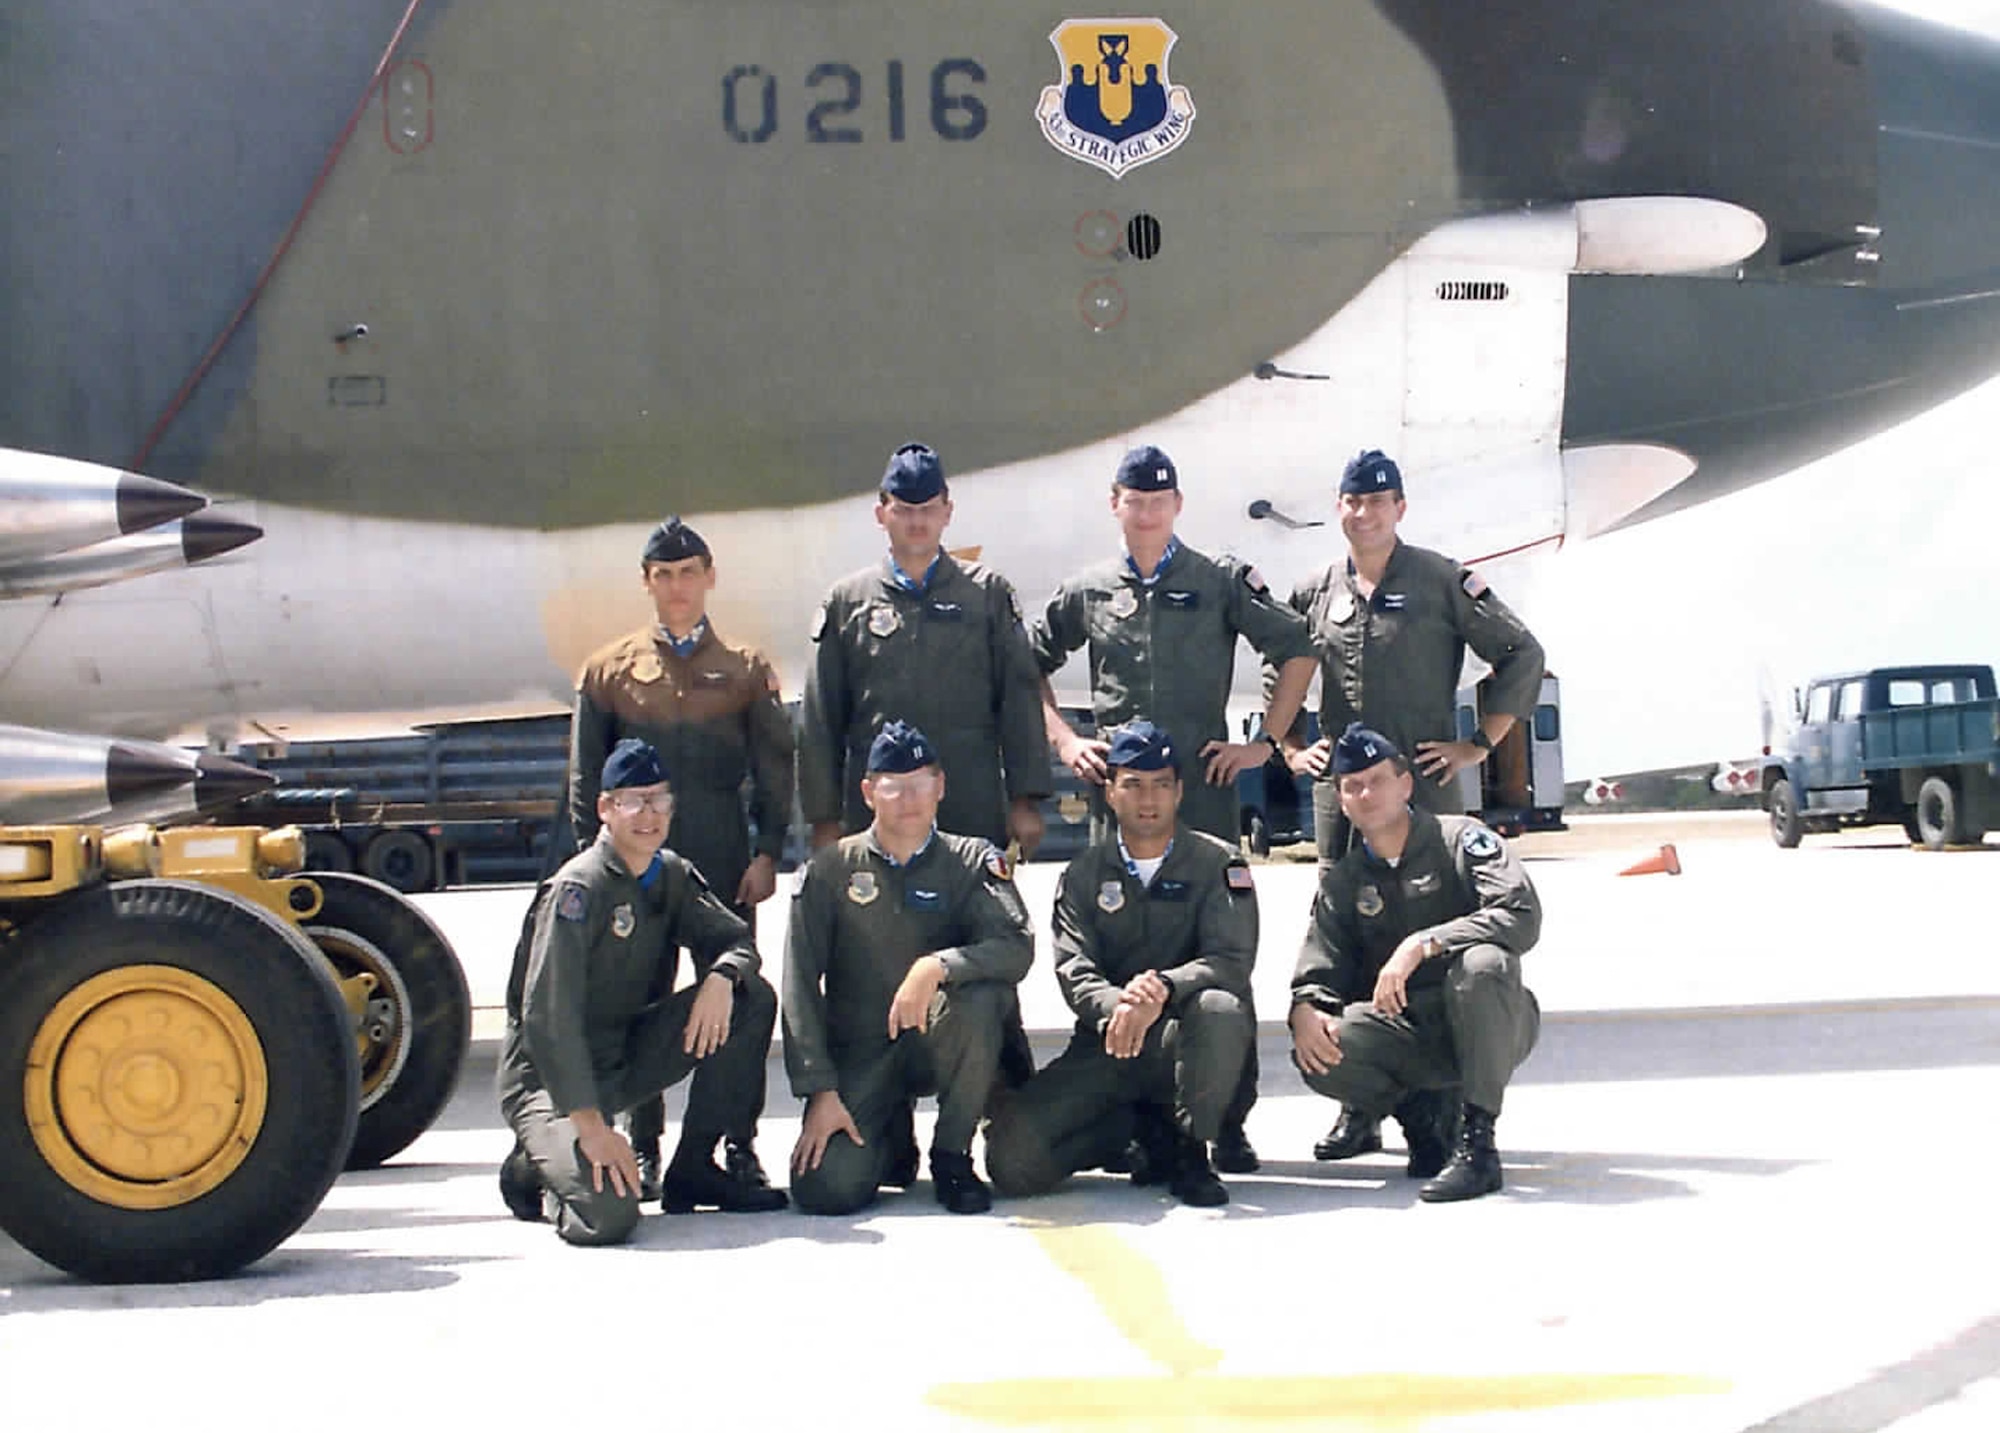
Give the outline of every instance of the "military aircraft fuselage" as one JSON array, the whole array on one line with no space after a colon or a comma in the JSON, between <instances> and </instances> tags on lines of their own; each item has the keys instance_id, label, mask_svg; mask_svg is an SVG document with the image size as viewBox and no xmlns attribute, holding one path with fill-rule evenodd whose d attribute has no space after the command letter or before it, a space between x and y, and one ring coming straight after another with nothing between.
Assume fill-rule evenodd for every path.
<instances>
[{"instance_id":1,"label":"military aircraft fuselage","mask_svg":"<svg viewBox=\"0 0 2000 1433\"><path fill-rule=\"evenodd\" d=\"M921 436L957 475L1023 472L1199 410L1218 442L1201 474L1238 514L1270 457L1265 420L1325 423L1324 484L1355 445L1398 445L1403 400L1360 401L1346 373L1421 361L1402 326L1327 327L1442 227L1630 198L1704 201L1762 222L1762 240L1724 262L1561 273L1555 354L1523 361L1552 404L1543 449L1671 450L1689 475L1635 500L1627 519L1701 501L1822 454L1968 386L2000 366L2000 54L1970 36L1825 0L1192 2L1121 20L959 0L752 1L208 0L135 14L113 0L24 0L0 18L0 446L133 468L245 503L275 539L274 507L322 522L420 524L540 533L625 532L664 513L780 513L871 493L892 447ZM969 535L1038 598L1033 525ZM1510 296L1475 242L1435 289L1474 304ZM784 531L788 565L819 583L851 553ZM616 620L574 623L537 660L558 672ZM297 564L259 597L330 611ZM1332 345L1350 370L1287 368L1285 357ZM1464 464L1486 450L1445 439L1433 451ZM1110 472L1077 469L1093 507ZM802 631L802 611L752 634Z\"/></svg>"}]
</instances>

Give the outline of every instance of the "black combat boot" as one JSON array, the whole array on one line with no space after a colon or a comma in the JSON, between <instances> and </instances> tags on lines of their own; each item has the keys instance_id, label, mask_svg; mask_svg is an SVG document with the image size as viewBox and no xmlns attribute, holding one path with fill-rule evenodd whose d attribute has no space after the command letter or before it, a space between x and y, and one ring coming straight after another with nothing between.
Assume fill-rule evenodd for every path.
<instances>
[{"instance_id":1,"label":"black combat boot","mask_svg":"<svg viewBox=\"0 0 2000 1433\"><path fill-rule=\"evenodd\" d=\"M1393 1114L1403 1129L1408 1159L1405 1172L1409 1178L1428 1179L1440 1173L1448 1162L1457 1137L1460 1105L1454 1090L1412 1090L1397 1106Z\"/></svg>"},{"instance_id":2,"label":"black combat boot","mask_svg":"<svg viewBox=\"0 0 2000 1433\"><path fill-rule=\"evenodd\" d=\"M1343 1105L1341 1115L1328 1133L1313 1146L1314 1159L1329 1161L1346 1159L1382 1150L1379 1118L1364 1115L1352 1105Z\"/></svg>"},{"instance_id":3,"label":"black combat boot","mask_svg":"<svg viewBox=\"0 0 2000 1433\"><path fill-rule=\"evenodd\" d=\"M722 1166L725 1172L740 1182L753 1187L770 1188L770 1182L752 1143L725 1136Z\"/></svg>"},{"instance_id":4,"label":"black combat boot","mask_svg":"<svg viewBox=\"0 0 2000 1433\"><path fill-rule=\"evenodd\" d=\"M502 1200L516 1219L526 1222L544 1222L543 1183L525 1148L517 1141L512 1151L501 1164L499 1171L499 1186Z\"/></svg>"},{"instance_id":5,"label":"black combat boot","mask_svg":"<svg viewBox=\"0 0 2000 1433\"><path fill-rule=\"evenodd\" d=\"M970 1154L934 1149L930 1152L930 1163L935 1195L938 1203L954 1214L975 1214L989 1211L992 1203L990 1190L975 1172Z\"/></svg>"},{"instance_id":6,"label":"black combat boot","mask_svg":"<svg viewBox=\"0 0 2000 1433\"><path fill-rule=\"evenodd\" d=\"M1450 1202L1470 1199L1501 1190L1503 1184L1502 1165L1494 1143L1494 1115L1468 1102L1463 1107L1461 1127L1450 1161L1439 1175L1421 1187L1419 1197L1428 1202Z\"/></svg>"},{"instance_id":7,"label":"black combat boot","mask_svg":"<svg viewBox=\"0 0 2000 1433\"><path fill-rule=\"evenodd\" d=\"M660 1145L657 1140L642 1140L634 1143L634 1153L640 1177L640 1184L638 1197L641 1202L656 1202L662 1198L663 1165Z\"/></svg>"},{"instance_id":8,"label":"black combat boot","mask_svg":"<svg viewBox=\"0 0 2000 1433\"><path fill-rule=\"evenodd\" d=\"M1259 1156L1249 1141L1243 1124L1239 1121L1225 1124L1214 1144L1214 1167L1224 1172L1239 1174L1256 1173L1260 1167Z\"/></svg>"},{"instance_id":9,"label":"black combat boot","mask_svg":"<svg viewBox=\"0 0 2000 1433\"><path fill-rule=\"evenodd\" d=\"M919 1174L919 1156L914 1129L914 1110L909 1100L903 1100L891 1110L885 1132L885 1161L882 1184L906 1189L916 1184Z\"/></svg>"},{"instance_id":10,"label":"black combat boot","mask_svg":"<svg viewBox=\"0 0 2000 1433\"><path fill-rule=\"evenodd\" d=\"M693 1212L697 1207L712 1208L725 1212L775 1212L789 1205L786 1192L770 1188L768 1181L746 1179L736 1171L718 1168L713 1159L714 1138L689 1140L685 1135L665 1173L661 1185L661 1202L664 1213L679 1215Z\"/></svg>"},{"instance_id":11,"label":"black combat boot","mask_svg":"<svg viewBox=\"0 0 2000 1433\"><path fill-rule=\"evenodd\" d=\"M1185 1204L1195 1207L1216 1207L1229 1203L1228 1191L1211 1165L1207 1142L1184 1134L1177 1139L1174 1173L1169 1183L1169 1190Z\"/></svg>"},{"instance_id":12,"label":"black combat boot","mask_svg":"<svg viewBox=\"0 0 2000 1433\"><path fill-rule=\"evenodd\" d=\"M1157 1104L1142 1103L1134 1107L1134 1136L1127 1148L1127 1173L1132 1185L1143 1187L1166 1184L1174 1177L1178 1158L1178 1137L1169 1114Z\"/></svg>"}]
</instances>

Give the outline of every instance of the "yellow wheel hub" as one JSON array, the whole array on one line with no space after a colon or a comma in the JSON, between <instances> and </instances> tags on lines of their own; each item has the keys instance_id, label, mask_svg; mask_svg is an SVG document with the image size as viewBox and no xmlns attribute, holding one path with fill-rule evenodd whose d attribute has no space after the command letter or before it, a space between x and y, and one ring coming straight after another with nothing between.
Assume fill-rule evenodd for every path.
<instances>
[{"instance_id":1,"label":"yellow wheel hub","mask_svg":"<svg viewBox=\"0 0 2000 1433\"><path fill-rule=\"evenodd\" d=\"M43 1020L32 1043L26 1069L25 1108L34 1142L49 1166L74 1188L103 1203L127 1209L163 1209L190 1202L220 1185L242 1163L262 1126L268 1090L268 1072L262 1044L239 1005L218 986L186 970L165 966L130 966L103 972L72 989Z\"/></svg>"}]
</instances>

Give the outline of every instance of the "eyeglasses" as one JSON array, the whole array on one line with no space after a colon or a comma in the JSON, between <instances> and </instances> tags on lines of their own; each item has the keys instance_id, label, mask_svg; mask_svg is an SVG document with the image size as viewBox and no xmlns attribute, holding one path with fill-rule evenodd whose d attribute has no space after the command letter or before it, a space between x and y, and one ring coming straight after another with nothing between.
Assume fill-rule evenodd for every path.
<instances>
[{"instance_id":1,"label":"eyeglasses","mask_svg":"<svg viewBox=\"0 0 2000 1433\"><path fill-rule=\"evenodd\" d=\"M925 769L913 772L900 774L878 774L870 778L871 789L877 796L892 799L904 794L923 794L935 787L939 774L933 770Z\"/></svg>"},{"instance_id":2,"label":"eyeglasses","mask_svg":"<svg viewBox=\"0 0 2000 1433\"><path fill-rule=\"evenodd\" d=\"M669 791L645 795L634 792L621 792L607 796L608 804L619 814L628 817L638 815L642 810L661 815L667 814L672 810L673 798Z\"/></svg>"}]
</instances>

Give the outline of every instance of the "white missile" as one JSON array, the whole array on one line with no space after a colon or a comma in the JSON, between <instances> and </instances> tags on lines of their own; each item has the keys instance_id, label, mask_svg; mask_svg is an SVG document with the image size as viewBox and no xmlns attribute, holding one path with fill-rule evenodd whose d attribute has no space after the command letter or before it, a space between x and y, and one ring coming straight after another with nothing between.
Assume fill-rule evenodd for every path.
<instances>
[{"instance_id":1,"label":"white missile","mask_svg":"<svg viewBox=\"0 0 2000 1433\"><path fill-rule=\"evenodd\" d=\"M149 741L99 737L0 725L0 822L21 825L79 822L110 825L140 820L166 820L234 800L276 781L270 774L228 758Z\"/></svg>"},{"instance_id":2,"label":"white missile","mask_svg":"<svg viewBox=\"0 0 2000 1433\"><path fill-rule=\"evenodd\" d=\"M112 583L155 572L187 566L241 547L263 535L261 527L205 513L177 518L148 529L71 550L0 564L0 599L59 593Z\"/></svg>"},{"instance_id":3,"label":"white missile","mask_svg":"<svg viewBox=\"0 0 2000 1433\"><path fill-rule=\"evenodd\" d=\"M0 448L0 566L89 545L144 530L200 510L208 501L202 494L169 482L92 463L14 449Z\"/></svg>"}]
</instances>

